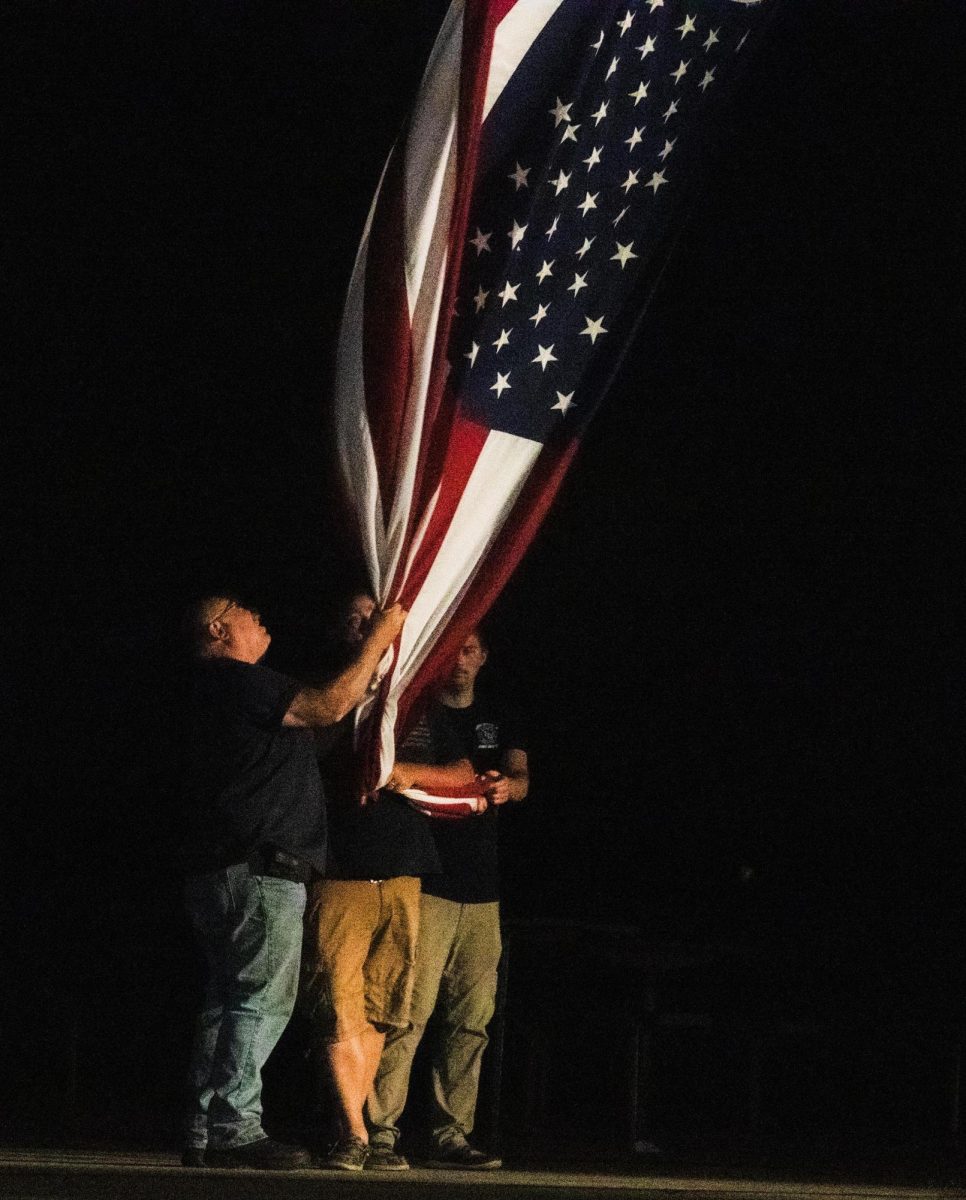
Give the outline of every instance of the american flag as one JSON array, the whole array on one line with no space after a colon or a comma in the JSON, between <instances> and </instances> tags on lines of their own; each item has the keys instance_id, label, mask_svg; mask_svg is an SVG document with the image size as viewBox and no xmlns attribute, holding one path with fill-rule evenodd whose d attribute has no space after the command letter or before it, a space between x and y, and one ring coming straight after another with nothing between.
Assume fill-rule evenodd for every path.
<instances>
[{"instance_id":1,"label":"american flag","mask_svg":"<svg viewBox=\"0 0 966 1200\"><path fill-rule=\"evenodd\" d=\"M454 0L438 37L405 131L389 156L365 228L346 302L339 344L335 406L340 471L376 596L382 604L398 598L411 611L393 664L376 697L359 711L360 727L369 729L369 787L385 779L393 760L394 737L472 627L493 602L539 527L625 347L648 282L666 251L717 103L750 51L773 0Z\"/></svg>"}]
</instances>

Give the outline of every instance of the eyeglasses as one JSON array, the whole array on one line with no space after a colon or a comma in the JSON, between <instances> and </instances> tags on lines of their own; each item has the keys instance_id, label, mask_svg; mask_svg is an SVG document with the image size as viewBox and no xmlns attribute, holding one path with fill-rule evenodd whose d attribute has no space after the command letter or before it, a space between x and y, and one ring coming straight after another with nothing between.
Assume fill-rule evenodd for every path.
<instances>
[{"instance_id":1,"label":"eyeglasses","mask_svg":"<svg viewBox=\"0 0 966 1200\"><path fill-rule=\"evenodd\" d=\"M226 607L208 621L208 625L221 621L231 610L233 608L238 607L237 602L233 600L230 600Z\"/></svg>"}]
</instances>

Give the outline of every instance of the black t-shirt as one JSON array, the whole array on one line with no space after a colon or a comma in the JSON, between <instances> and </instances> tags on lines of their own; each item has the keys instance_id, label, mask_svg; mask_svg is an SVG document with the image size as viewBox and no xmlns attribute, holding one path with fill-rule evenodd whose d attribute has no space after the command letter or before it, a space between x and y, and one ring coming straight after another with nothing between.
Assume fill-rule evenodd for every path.
<instances>
[{"instance_id":1,"label":"black t-shirt","mask_svg":"<svg viewBox=\"0 0 966 1200\"><path fill-rule=\"evenodd\" d=\"M324 870L326 850L326 818L312 731L282 727L283 716L301 684L267 667L221 658L199 662L193 682L185 791L187 828L180 855L182 866L189 872L206 872L244 861L257 850L276 847L311 863L318 870Z\"/></svg>"},{"instance_id":2,"label":"black t-shirt","mask_svg":"<svg viewBox=\"0 0 966 1200\"><path fill-rule=\"evenodd\" d=\"M395 793L385 790L362 805L352 790L354 779L351 760L352 720L350 716L339 727L337 744L323 764L329 799L330 852L326 874L333 879L386 879L401 876L426 876L439 870L440 865L432 835L424 818ZM448 746L445 751L452 758L461 756ZM399 758L406 757L400 749Z\"/></svg>"},{"instance_id":3,"label":"black t-shirt","mask_svg":"<svg viewBox=\"0 0 966 1200\"><path fill-rule=\"evenodd\" d=\"M499 899L498 809L490 807L484 814L456 820L424 818L431 830L442 867L442 872L423 880L423 890L428 894L462 903L492 902ZM437 763L468 757L478 773L491 769L502 770L505 751L526 748L515 722L499 719L486 701L475 700L467 708L452 708L439 702L433 703L427 713L429 727L438 743L450 747L448 758L437 757Z\"/></svg>"}]
</instances>

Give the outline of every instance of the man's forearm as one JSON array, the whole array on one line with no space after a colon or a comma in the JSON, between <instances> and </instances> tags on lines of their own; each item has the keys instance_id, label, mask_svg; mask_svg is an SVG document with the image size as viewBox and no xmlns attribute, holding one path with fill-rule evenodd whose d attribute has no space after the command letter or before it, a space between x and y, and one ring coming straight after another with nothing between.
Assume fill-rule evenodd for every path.
<instances>
[{"instance_id":1,"label":"man's forearm","mask_svg":"<svg viewBox=\"0 0 966 1200\"><path fill-rule=\"evenodd\" d=\"M513 802L521 801L527 797L529 786L529 777L527 773L509 773L508 771L507 776L509 796L509 800Z\"/></svg>"},{"instance_id":2,"label":"man's forearm","mask_svg":"<svg viewBox=\"0 0 966 1200\"><path fill-rule=\"evenodd\" d=\"M460 788L470 786L476 782L477 776L469 759L461 759L448 764L440 765L421 764L409 762L396 762L386 786L393 790L404 790L413 787L439 791L449 788Z\"/></svg>"},{"instance_id":3,"label":"man's forearm","mask_svg":"<svg viewBox=\"0 0 966 1200\"><path fill-rule=\"evenodd\" d=\"M384 654L401 630L406 614L397 604L377 614L356 658L338 675L322 687L307 687L300 690L291 703L283 723L290 726L309 727L331 725L343 719L363 698Z\"/></svg>"}]
</instances>

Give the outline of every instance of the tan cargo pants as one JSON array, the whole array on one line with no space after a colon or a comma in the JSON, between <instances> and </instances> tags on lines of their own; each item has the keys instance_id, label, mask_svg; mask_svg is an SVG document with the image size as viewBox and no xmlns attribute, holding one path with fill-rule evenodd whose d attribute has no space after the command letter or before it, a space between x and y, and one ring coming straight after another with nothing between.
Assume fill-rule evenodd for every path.
<instances>
[{"instance_id":1,"label":"tan cargo pants","mask_svg":"<svg viewBox=\"0 0 966 1200\"><path fill-rule=\"evenodd\" d=\"M498 902L463 904L422 894L410 1030L389 1030L374 1086L366 1107L372 1145L394 1147L399 1135L398 1122L406 1103L412 1061L430 1016L438 1009L439 1033L432 1051L432 1138L437 1149L447 1149L465 1142L473 1128L482 1057L487 1041L487 1025L493 1016L501 945Z\"/></svg>"}]
</instances>

